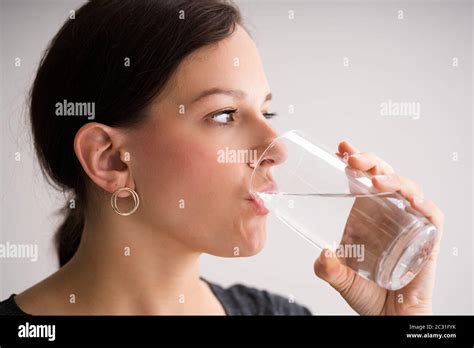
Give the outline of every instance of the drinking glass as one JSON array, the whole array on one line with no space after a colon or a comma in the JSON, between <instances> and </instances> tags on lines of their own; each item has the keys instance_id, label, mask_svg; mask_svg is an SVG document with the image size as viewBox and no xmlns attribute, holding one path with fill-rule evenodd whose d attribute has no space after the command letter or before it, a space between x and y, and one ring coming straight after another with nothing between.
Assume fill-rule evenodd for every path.
<instances>
[{"instance_id":1,"label":"drinking glass","mask_svg":"<svg viewBox=\"0 0 474 348\"><path fill-rule=\"evenodd\" d=\"M341 156L306 135L300 130L291 130L277 137L266 149L255 164L250 183L250 194L293 231L320 250L327 248L331 249L336 257L363 277L389 290L397 290L408 284L423 267L431 252L438 232L434 225L424 216L412 208L409 202L397 192L388 193L380 192L373 186L370 173L352 168L348 165L346 156Z\"/></svg>"}]
</instances>

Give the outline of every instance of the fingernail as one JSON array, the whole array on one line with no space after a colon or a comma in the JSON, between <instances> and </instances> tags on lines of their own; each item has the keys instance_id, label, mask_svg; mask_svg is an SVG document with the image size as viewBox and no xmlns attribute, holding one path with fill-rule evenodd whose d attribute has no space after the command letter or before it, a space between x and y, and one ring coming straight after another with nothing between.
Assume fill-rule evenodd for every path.
<instances>
[{"instance_id":1,"label":"fingernail","mask_svg":"<svg viewBox=\"0 0 474 348\"><path fill-rule=\"evenodd\" d=\"M377 181L382 182L390 180L390 176L386 175L375 175L374 177Z\"/></svg>"},{"instance_id":2,"label":"fingernail","mask_svg":"<svg viewBox=\"0 0 474 348\"><path fill-rule=\"evenodd\" d=\"M331 249L328 248L324 250L325 259L324 262L326 262L326 259L329 258L333 257L333 253L332 253Z\"/></svg>"},{"instance_id":3,"label":"fingernail","mask_svg":"<svg viewBox=\"0 0 474 348\"><path fill-rule=\"evenodd\" d=\"M413 198L413 202L417 205L421 205L423 203L423 199L422 198L418 196L414 196Z\"/></svg>"}]
</instances>

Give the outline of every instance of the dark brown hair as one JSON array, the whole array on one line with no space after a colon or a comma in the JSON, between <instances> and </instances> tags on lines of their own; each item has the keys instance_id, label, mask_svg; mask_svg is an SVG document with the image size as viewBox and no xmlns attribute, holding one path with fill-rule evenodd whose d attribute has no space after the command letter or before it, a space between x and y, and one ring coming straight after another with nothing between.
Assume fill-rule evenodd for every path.
<instances>
[{"instance_id":1,"label":"dark brown hair","mask_svg":"<svg viewBox=\"0 0 474 348\"><path fill-rule=\"evenodd\" d=\"M95 121L114 127L130 127L140 122L146 116L145 111L152 99L157 96L182 60L194 50L226 38L234 31L236 23L241 23L240 11L230 2L217 0L91 0L76 11L73 19L68 19L53 39L41 60L31 91L30 112L35 149L43 170L49 177L52 184L59 189L71 193L75 200L75 209L65 208L66 217L54 236L61 267L70 260L78 248L84 224L84 214L86 203L86 176L74 152L73 143L77 131L90 120L86 117L58 117L55 113L55 105L64 101L95 103Z\"/></svg>"}]
</instances>

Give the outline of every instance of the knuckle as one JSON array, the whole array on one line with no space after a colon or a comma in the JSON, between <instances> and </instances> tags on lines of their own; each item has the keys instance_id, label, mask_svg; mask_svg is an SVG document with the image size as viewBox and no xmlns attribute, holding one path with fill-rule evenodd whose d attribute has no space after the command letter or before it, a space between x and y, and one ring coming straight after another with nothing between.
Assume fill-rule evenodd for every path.
<instances>
[{"instance_id":1,"label":"knuckle","mask_svg":"<svg viewBox=\"0 0 474 348\"><path fill-rule=\"evenodd\" d=\"M386 163L386 170L390 173L394 173L395 171L394 169L390 164Z\"/></svg>"},{"instance_id":2,"label":"knuckle","mask_svg":"<svg viewBox=\"0 0 474 348\"><path fill-rule=\"evenodd\" d=\"M421 185L417 182L412 181L413 188L415 192L417 192L419 196L423 197L424 195L423 190Z\"/></svg>"},{"instance_id":3,"label":"knuckle","mask_svg":"<svg viewBox=\"0 0 474 348\"><path fill-rule=\"evenodd\" d=\"M402 186L403 182L403 177L401 175L397 173L393 173L392 175L391 173L392 180L393 180L400 186Z\"/></svg>"},{"instance_id":4,"label":"knuckle","mask_svg":"<svg viewBox=\"0 0 474 348\"><path fill-rule=\"evenodd\" d=\"M349 292L352 286L354 280L351 276L346 273L348 272L342 272L336 279L333 283L332 286L343 296Z\"/></svg>"},{"instance_id":5,"label":"knuckle","mask_svg":"<svg viewBox=\"0 0 474 348\"><path fill-rule=\"evenodd\" d=\"M367 157L374 160L378 160L378 158L374 152L366 152L362 153Z\"/></svg>"}]
</instances>

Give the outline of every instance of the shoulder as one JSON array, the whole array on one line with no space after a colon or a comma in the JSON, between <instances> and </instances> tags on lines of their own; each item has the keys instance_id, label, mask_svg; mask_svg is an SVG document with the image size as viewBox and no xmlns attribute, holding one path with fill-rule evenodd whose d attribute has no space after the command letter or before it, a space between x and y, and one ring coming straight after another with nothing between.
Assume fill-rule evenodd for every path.
<instances>
[{"instance_id":1,"label":"shoulder","mask_svg":"<svg viewBox=\"0 0 474 348\"><path fill-rule=\"evenodd\" d=\"M17 294L12 294L11 296L3 301L0 302L0 315L28 315L22 311L17 305L14 299L15 295Z\"/></svg>"},{"instance_id":2,"label":"shoulder","mask_svg":"<svg viewBox=\"0 0 474 348\"><path fill-rule=\"evenodd\" d=\"M308 308L278 294L265 290L247 286L243 284L235 284L225 288L219 285L213 283L209 283L215 294L225 307L227 314L232 315L313 315Z\"/></svg>"}]
</instances>

